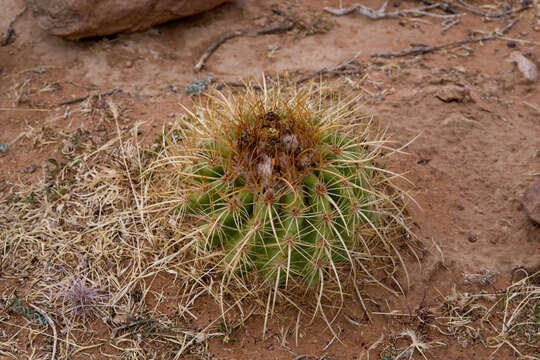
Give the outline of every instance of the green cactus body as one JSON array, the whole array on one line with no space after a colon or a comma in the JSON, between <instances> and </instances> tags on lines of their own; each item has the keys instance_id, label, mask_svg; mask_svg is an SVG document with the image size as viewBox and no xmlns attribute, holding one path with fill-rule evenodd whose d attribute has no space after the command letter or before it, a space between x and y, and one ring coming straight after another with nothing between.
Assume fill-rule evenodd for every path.
<instances>
[{"instance_id":1,"label":"green cactus body","mask_svg":"<svg viewBox=\"0 0 540 360\"><path fill-rule=\"evenodd\" d=\"M363 213L366 207L361 205L367 200L363 190L370 174L365 168L358 174L355 163L362 152L348 138L341 136L328 136L317 151L321 153L323 161L302 177L293 188L286 185L269 187L263 186L249 188L242 176L227 180L227 174L231 173L231 151L224 144L204 145L204 149L212 149L212 167L207 159L192 167L193 179L200 184L200 191L193 192L186 205L185 213L207 217L203 227L204 245L209 248L221 248L226 252L222 262L229 271L245 272L256 268L264 280L286 284L292 278L302 277L306 285L317 284L336 264L347 263L356 244L352 235L355 223L365 222L369 215ZM330 149L339 150L337 154Z\"/></svg>"},{"instance_id":2,"label":"green cactus body","mask_svg":"<svg viewBox=\"0 0 540 360\"><path fill-rule=\"evenodd\" d=\"M314 93L293 93L265 90L260 93L248 87L245 94L238 98L228 98L222 94L210 98L209 103L190 116L189 121L183 128L195 130L192 134L187 133L183 139L188 158L180 174L186 186L185 197L181 212L196 217L200 235L199 248L214 254L221 253L220 267L229 279L256 272L264 282L287 288L291 284L309 287L338 276L342 268L354 266L354 259L363 258L374 262L373 252L377 247L390 248L380 229L384 224L388 200L376 184L384 183L384 173L378 170L375 161L380 155L380 150L372 150L373 145L365 141L366 127L349 126L345 123L359 121L350 104L323 102L323 97Z\"/></svg>"}]
</instances>

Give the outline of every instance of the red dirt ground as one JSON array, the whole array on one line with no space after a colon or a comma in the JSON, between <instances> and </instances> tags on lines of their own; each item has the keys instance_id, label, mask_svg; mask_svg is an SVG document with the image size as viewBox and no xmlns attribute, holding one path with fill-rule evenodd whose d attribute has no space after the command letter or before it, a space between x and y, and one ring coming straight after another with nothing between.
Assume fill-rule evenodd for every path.
<instances>
[{"instance_id":1,"label":"red dirt ground","mask_svg":"<svg viewBox=\"0 0 540 360\"><path fill-rule=\"evenodd\" d=\"M299 72L304 74L343 63L360 51L364 74L329 78L345 91L363 94L367 110L377 115L399 145L417 137L393 165L396 170L407 171L412 184L404 184L419 205L411 208L416 226L414 230L425 249L419 265L412 257L407 260L411 281L405 296L394 297L380 291L367 294L382 307L369 306L371 311L413 313L422 304L434 304L455 285L461 291L495 290L511 283L513 268L540 266L540 228L529 220L519 204L525 187L540 175L540 82L529 83L507 58L516 48L540 66L540 28L533 9L519 13L520 20L506 36L537 43L533 44L500 39L420 56L391 59L369 58L372 53L407 49L412 42L435 45L470 37L473 32L491 32L507 22L485 21L470 12L443 36L439 19L423 17L372 21L358 14L324 18L333 23L329 30L309 34L305 31L232 39L221 46L210 58L201 74L192 69L205 48L223 32L240 28L256 28L281 21L264 1L246 0L229 3L207 13L159 26L145 32L72 42L47 35L34 22L28 11L15 23L16 40L0 50L0 143L9 143L10 153L0 156L0 196L6 199L14 183L32 184L44 180L47 159L59 156L64 145L58 132L69 134L80 128L87 131L92 143L102 143L115 135L98 122L81 115L78 104L58 107L59 103L85 95L97 87L102 91L121 88L114 98L123 110L123 126L141 122L142 138L151 141L171 115L183 112L180 103L190 106L191 100L183 91L186 85L211 73L220 81L233 81L267 72ZM341 339L326 347L332 336L320 319L301 329L297 345L294 334L295 316L273 325L265 339L261 337L262 319L256 317L234 332L235 342L210 341L210 353L221 359L306 359L310 358L367 359L368 349L382 334L399 334L400 330L420 326L413 319L374 314L372 324L364 320L361 304L350 300L335 325L341 331ZM492 350L475 343L466 346L449 337L439 337L447 346L428 351L428 357L436 359L487 359ZM297 0L278 3L283 9L302 17L307 24L326 6L338 7L338 0ZM5 0L0 18L2 32L23 6L23 0ZM468 284L463 275L486 270L498 273L494 285ZM168 278L155 280L156 290L169 285ZM494 359L512 358L510 351L500 350ZM398 9L420 6L414 1L404 1ZM382 347L369 351L371 358L379 358ZM380 2L369 0L361 3L377 8ZM347 320L346 315L363 323L361 327ZM344 8L356 2L344 0ZM454 101L441 101L454 94ZM68 107L73 115L63 117ZM42 66L44 73L33 71Z\"/></svg>"}]
</instances>

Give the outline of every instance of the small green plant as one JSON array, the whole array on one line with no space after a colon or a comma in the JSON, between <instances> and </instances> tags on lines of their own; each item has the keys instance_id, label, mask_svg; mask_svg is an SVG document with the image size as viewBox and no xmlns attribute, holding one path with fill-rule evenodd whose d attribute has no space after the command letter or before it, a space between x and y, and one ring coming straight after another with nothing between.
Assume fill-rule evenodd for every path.
<instances>
[{"instance_id":1,"label":"small green plant","mask_svg":"<svg viewBox=\"0 0 540 360\"><path fill-rule=\"evenodd\" d=\"M213 74L209 74L208 76L200 80L194 81L185 87L185 92L190 95L200 95L207 87L212 81L213 79Z\"/></svg>"},{"instance_id":2,"label":"small green plant","mask_svg":"<svg viewBox=\"0 0 540 360\"><path fill-rule=\"evenodd\" d=\"M540 305L538 304L534 304L532 311L532 315L531 317L533 322L535 326L540 327Z\"/></svg>"},{"instance_id":3,"label":"small green plant","mask_svg":"<svg viewBox=\"0 0 540 360\"><path fill-rule=\"evenodd\" d=\"M47 324L47 320L40 314L36 312L33 312L26 307L27 306L22 306L21 303L20 299L16 298L15 298L12 303L12 311L23 315L32 320L39 320L42 325L43 325Z\"/></svg>"},{"instance_id":4,"label":"small green plant","mask_svg":"<svg viewBox=\"0 0 540 360\"><path fill-rule=\"evenodd\" d=\"M85 129L78 128L71 136L70 140L74 148L78 147L89 139L90 133L88 130L83 130Z\"/></svg>"},{"instance_id":5,"label":"small green plant","mask_svg":"<svg viewBox=\"0 0 540 360\"><path fill-rule=\"evenodd\" d=\"M229 327L225 320L222 320L222 321L219 326L219 332L223 334L218 337L222 340L222 342L227 344L236 342L236 338L232 336L235 330L235 327Z\"/></svg>"},{"instance_id":6,"label":"small green plant","mask_svg":"<svg viewBox=\"0 0 540 360\"><path fill-rule=\"evenodd\" d=\"M14 195L9 196L8 200L7 198L8 203L16 203L20 201L21 199L21 197L17 195L13 194Z\"/></svg>"},{"instance_id":7,"label":"small green plant","mask_svg":"<svg viewBox=\"0 0 540 360\"><path fill-rule=\"evenodd\" d=\"M50 158L46 161L49 163L54 167L51 167L47 164L46 168L48 173L52 176L55 175L60 172L63 167L57 160L53 158Z\"/></svg>"},{"instance_id":8,"label":"small green plant","mask_svg":"<svg viewBox=\"0 0 540 360\"><path fill-rule=\"evenodd\" d=\"M32 203L36 201L36 194L33 190L26 198L26 201L30 203Z\"/></svg>"},{"instance_id":9,"label":"small green plant","mask_svg":"<svg viewBox=\"0 0 540 360\"><path fill-rule=\"evenodd\" d=\"M60 162L54 158L50 158L47 160L48 164L46 166L47 173L51 176L54 176L58 174L63 170L67 168L68 169L75 166L80 163L73 154L67 156L63 154L61 158L65 161ZM50 163L52 167L49 165Z\"/></svg>"}]
</instances>

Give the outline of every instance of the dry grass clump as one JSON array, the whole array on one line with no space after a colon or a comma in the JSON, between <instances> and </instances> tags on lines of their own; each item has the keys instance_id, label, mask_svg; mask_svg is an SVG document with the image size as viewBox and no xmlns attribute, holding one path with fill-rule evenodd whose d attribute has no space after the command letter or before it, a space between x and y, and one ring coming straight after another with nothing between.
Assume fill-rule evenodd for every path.
<instances>
[{"instance_id":1,"label":"dry grass clump","mask_svg":"<svg viewBox=\"0 0 540 360\"><path fill-rule=\"evenodd\" d=\"M495 328L496 334L487 338L488 345L498 350L504 346L508 346L518 354L521 358L536 359L540 359L540 273L536 273L510 285L500 296L498 302L491 307L488 312L488 318L494 318L498 315L500 321Z\"/></svg>"},{"instance_id":2,"label":"dry grass clump","mask_svg":"<svg viewBox=\"0 0 540 360\"><path fill-rule=\"evenodd\" d=\"M540 311L540 273L536 273L512 284L502 291L492 294L485 293L474 294L460 293L455 290L449 295L444 298L440 308L442 315L439 319L443 329L442 334L456 337L463 347L468 345L470 341L478 341L486 347L495 349L494 353L507 346L519 357L525 359L540 359Z\"/></svg>"},{"instance_id":3,"label":"dry grass clump","mask_svg":"<svg viewBox=\"0 0 540 360\"><path fill-rule=\"evenodd\" d=\"M398 251L402 245L410 246L404 208L404 194L390 182L397 175L385 169L387 158L395 152L372 119L362 114L355 99L341 100L325 87L299 89L295 87L261 84L262 92L251 86L242 94L213 93L186 117L166 130L153 148L142 148L135 137L127 138L126 134L137 134L136 128L121 132L118 108L108 105L106 115L116 122L118 138L58 165L42 185L32 188L23 187L8 200L0 203L0 248L2 277L9 282L0 317L0 324L17 337L47 335L40 349L66 359L82 351L126 358L162 357L177 358L189 351L205 357L207 338L227 335L228 328L254 314L265 313L267 318L281 305L307 315L321 314L331 324L323 309L337 313L346 295L361 294L360 286L372 284L393 291L401 286L390 282L402 259ZM219 315L202 324L196 305L203 298L216 300ZM240 242L230 242L241 225L253 221L260 221L263 237L240 237ZM227 208L235 213L225 230L212 225ZM199 197L216 184L221 192L206 205ZM244 252L237 245L248 238L257 246ZM169 279L163 290L156 291L158 279L166 275ZM289 235L301 236L293 243L285 233L293 228ZM237 201L240 195L253 199L243 203ZM285 145L285 150L275 152L277 144ZM167 304L175 304L174 314ZM223 184L208 183L210 178ZM231 179L233 169L238 176ZM296 220L293 211L299 210Z\"/></svg>"},{"instance_id":4,"label":"dry grass clump","mask_svg":"<svg viewBox=\"0 0 540 360\"><path fill-rule=\"evenodd\" d=\"M190 270L183 254L174 253L184 242L184 233L181 226L171 226L170 221L149 209L148 178L141 176L150 159L138 146L136 139L121 140L117 137L92 152L77 156L57 170L38 187L21 189L0 205L0 232L1 272L7 288L11 290L6 296L0 321L4 329L10 329L18 336L43 334L52 337L46 323L37 320L32 306L37 306L49 315L58 329L57 356L66 359L81 351L90 351L105 344L112 346L102 352L113 357L123 353L128 358L152 357L163 353L172 358L187 351L204 351L199 340L211 335L216 336L217 322L202 326L191 324L194 319L191 315L169 318L165 314L161 304L167 301L167 295L149 296L150 286L160 274L174 274L173 278L192 278L184 273ZM179 307L188 308L196 294L204 290L207 285L201 282L180 287L174 301ZM147 302L149 298L157 298L157 302L151 306ZM52 343L45 342L43 349L51 349ZM16 357L22 356L19 347Z\"/></svg>"}]
</instances>

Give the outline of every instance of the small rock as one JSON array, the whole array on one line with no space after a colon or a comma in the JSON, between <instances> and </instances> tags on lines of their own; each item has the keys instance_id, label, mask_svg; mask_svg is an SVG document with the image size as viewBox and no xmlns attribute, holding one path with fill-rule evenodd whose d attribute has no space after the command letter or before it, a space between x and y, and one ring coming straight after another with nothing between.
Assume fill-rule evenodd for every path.
<instances>
[{"instance_id":1,"label":"small rock","mask_svg":"<svg viewBox=\"0 0 540 360\"><path fill-rule=\"evenodd\" d=\"M528 187L525 191L522 201L522 205L525 210L530 218L530 219L539 224L540 224L540 179L538 179Z\"/></svg>"},{"instance_id":2,"label":"small rock","mask_svg":"<svg viewBox=\"0 0 540 360\"><path fill-rule=\"evenodd\" d=\"M33 72L38 74L42 74L46 72L46 70L43 66L39 66L34 69L33 68Z\"/></svg>"},{"instance_id":3,"label":"small rock","mask_svg":"<svg viewBox=\"0 0 540 360\"><path fill-rule=\"evenodd\" d=\"M470 119L466 118L466 117L459 113L454 113L445 119L442 123L445 126L457 126L465 128L471 128L478 127L479 125L477 121Z\"/></svg>"},{"instance_id":4,"label":"small rock","mask_svg":"<svg viewBox=\"0 0 540 360\"><path fill-rule=\"evenodd\" d=\"M127 60L125 64L126 68L130 68L133 67L134 64L132 60Z\"/></svg>"},{"instance_id":5,"label":"small rock","mask_svg":"<svg viewBox=\"0 0 540 360\"><path fill-rule=\"evenodd\" d=\"M36 165L28 165L24 167L22 171L23 173L28 174L34 173L36 171L37 167Z\"/></svg>"},{"instance_id":6,"label":"small rock","mask_svg":"<svg viewBox=\"0 0 540 360\"><path fill-rule=\"evenodd\" d=\"M258 27L262 27L260 28L267 26L269 22L269 19L266 17L261 17L254 20L254 24Z\"/></svg>"},{"instance_id":7,"label":"small rock","mask_svg":"<svg viewBox=\"0 0 540 360\"><path fill-rule=\"evenodd\" d=\"M75 39L94 36L102 36L126 31L130 32L143 30L168 21L197 14L215 7L228 0L201 0L197 1L177 0L117 0L113 1L107 0L94 0L90 1L72 0L25 0L26 5L41 28L54 35Z\"/></svg>"},{"instance_id":8,"label":"small rock","mask_svg":"<svg viewBox=\"0 0 540 360\"><path fill-rule=\"evenodd\" d=\"M197 343L203 343L207 338L206 334L202 332L198 333L195 337L196 344Z\"/></svg>"},{"instance_id":9,"label":"small rock","mask_svg":"<svg viewBox=\"0 0 540 360\"><path fill-rule=\"evenodd\" d=\"M475 283L477 283L484 286L491 285L494 283L498 273L490 270L488 269L483 269L478 273L463 273L464 280L465 282L470 284Z\"/></svg>"},{"instance_id":10,"label":"small rock","mask_svg":"<svg viewBox=\"0 0 540 360\"><path fill-rule=\"evenodd\" d=\"M9 148L8 144L2 143L0 143L0 153L5 153L9 152Z\"/></svg>"},{"instance_id":11,"label":"small rock","mask_svg":"<svg viewBox=\"0 0 540 360\"><path fill-rule=\"evenodd\" d=\"M535 82L538 78L538 73L536 65L532 61L528 59L524 56L518 51L514 51L510 56L508 61L516 63L519 70L525 77L528 81Z\"/></svg>"},{"instance_id":12,"label":"small rock","mask_svg":"<svg viewBox=\"0 0 540 360\"><path fill-rule=\"evenodd\" d=\"M278 53L281 48L279 44L273 44L268 46L268 57L270 58L274 58L278 56Z\"/></svg>"},{"instance_id":13,"label":"small rock","mask_svg":"<svg viewBox=\"0 0 540 360\"><path fill-rule=\"evenodd\" d=\"M470 87L464 86L449 85L441 88L435 95L438 99L444 102L458 102L463 103L472 101L470 94Z\"/></svg>"}]
</instances>

